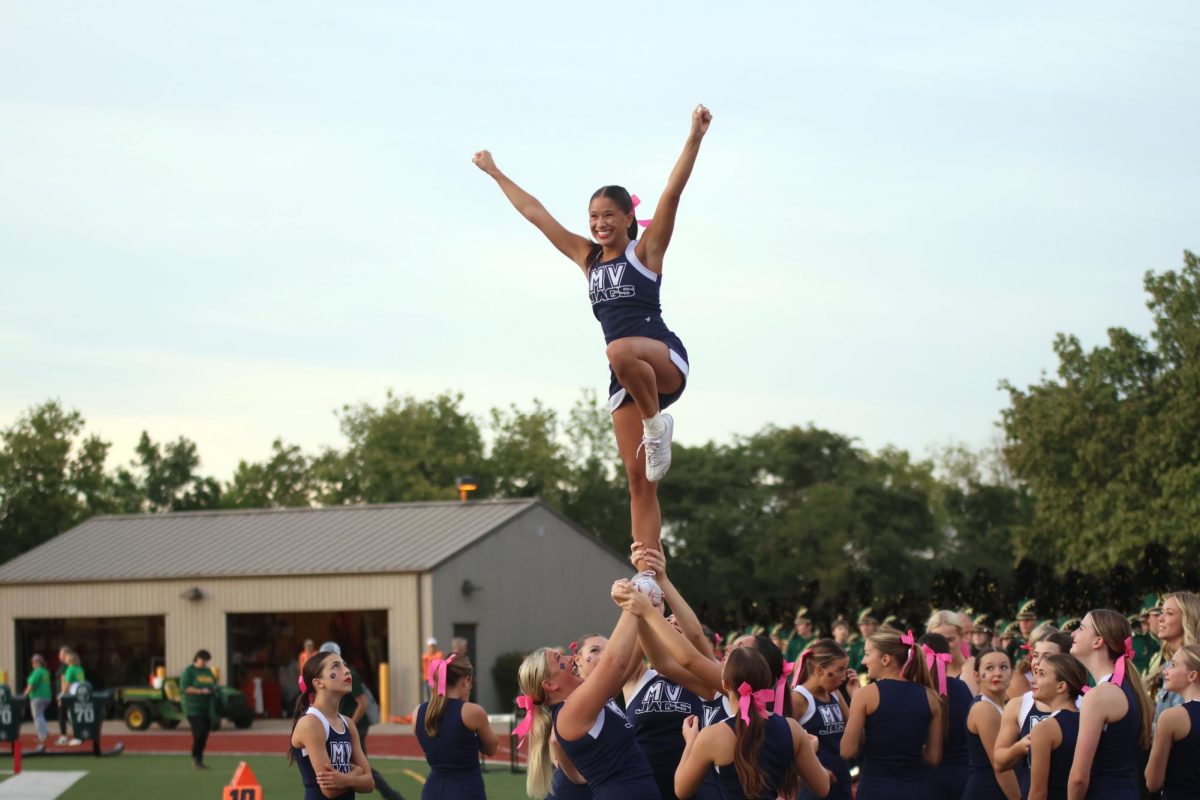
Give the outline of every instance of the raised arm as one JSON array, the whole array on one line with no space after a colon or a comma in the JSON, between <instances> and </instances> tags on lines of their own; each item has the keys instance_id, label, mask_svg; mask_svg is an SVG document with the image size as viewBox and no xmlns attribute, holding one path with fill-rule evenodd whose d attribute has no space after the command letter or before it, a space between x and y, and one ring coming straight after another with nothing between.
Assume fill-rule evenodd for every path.
<instances>
[{"instance_id":1,"label":"raised arm","mask_svg":"<svg viewBox=\"0 0 1200 800\"><path fill-rule=\"evenodd\" d=\"M682 193L692 172L702 139L706 133L713 117L704 105L697 105L692 114L691 127L682 152L670 175L665 189L654 212L653 222L638 243L635 252L644 265L653 272L661 272L664 255L672 237L677 212Z\"/></svg>"},{"instance_id":2,"label":"raised arm","mask_svg":"<svg viewBox=\"0 0 1200 800\"><path fill-rule=\"evenodd\" d=\"M660 551L644 548L637 542L631 559L635 566L639 560L645 561L646 567L654 572L667 604L672 611L682 633L700 653L711 659L713 655L712 644L704 634L703 627L695 613L672 582L667 574L665 557Z\"/></svg>"},{"instance_id":3,"label":"raised arm","mask_svg":"<svg viewBox=\"0 0 1200 800\"><path fill-rule=\"evenodd\" d=\"M592 671L586 680L574 690L559 713L557 724L559 734L569 740L578 739L589 729L604 705L620 691L630 668L637 642L638 618L628 611L622 611L620 618L610 636L599 663ZM628 581L618 581L614 586L614 593L628 589Z\"/></svg>"},{"instance_id":4,"label":"raised arm","mask_svg":"<svg viewBox=\"0 0 1200 800\"><path fill-rule=\"evenodd\" d=\"M540 230L556 248L582 269L586 270L588 256L593 246L591 242L585 238L569 231L551 215L539 201L520 187L497 168L489 151L483 150L476 153L473 158L473 163L496 181L504 194L517 211Z\"/></svg>"},{"instance_id":5,"label":"raised arm","mask_svg":"<svg viewBox=\"0 0 1200 800\"><path fill-rule=\"evenodd\" d=\"M621 605L626 611L637 615L642 622L641 632L644 638L655 640L650 649L664 648L668 656L683 669L694 675L703 691L697 691L689 685L690 689L706 699L711 698L721 691L721 665L700 653L685 637L680 635L658 611L650 605L649 601L643 594L631 591L620 598Z\"/></svg>"}]
</instances>

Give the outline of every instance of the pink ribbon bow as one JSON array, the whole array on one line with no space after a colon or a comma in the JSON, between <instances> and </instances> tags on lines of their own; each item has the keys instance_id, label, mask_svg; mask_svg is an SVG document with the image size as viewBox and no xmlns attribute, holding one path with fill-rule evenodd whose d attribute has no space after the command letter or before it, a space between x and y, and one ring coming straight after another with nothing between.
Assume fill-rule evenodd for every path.
<instances>
[{"instance_id":1,"label":"pink ribbon bow","mask_svg":"<svg viewBox=\"0 0 1200 800\"><path fill-rule=\"evenodd\" d=\"M722 642L722 638L720 634L718 633L714 633L715 644L720 645Z\"/></svg>"},{"instance_id":2,"label":"pink ribbon bow","mask_svg":"<svg viewBox=\"0 0 1200 800\"><path fill-rule=\"evenodd\" d=\"M531 729L534 718L535 708L539 703L531 697L526 695L519 695L516 700L518 708L525 710L526 714L519 724L513 729L513 734L519 738L518 749L523 743L525 738Z\"/></svg>"},{"instance_id":3,"label":"pink ribbon bow","mask_svg":"<svg viewBox=\"0 0 1200 800\"><path fill-rule=\"evenodd\" d=\"M631 198L632 208L635 209L639 206L641 201L636 194L631 194ZM653 220L652 219L638 219L637 224L642 227L649 227Z\"/></svg>"},{"instance_id":4,"label":"pink ribbon bow","mask_svg":"<svg viewBox=\"0 0 1200 800\"><path fill-rule=\"evenodd\" d=\"M799 656L797 661L794 665L792 675L792 684L793 688L798 685L804 673L804 667L806 659L811 655L812 650L806 649Z\"/></svg>"},{"instance_id":5,"label":"pink ribbon bow","mask_svg":"<svg viewBox=\"0 0 1200 800\"><path fill-rule=\"evenodd\" d=\"M739 700L739 715L745 724L750 724L749 711L752 703L756 712L764 718L768 718L767 703L773 702L775 695L775 690L770 688L754 691L747 682L743 682L738 688Z\"/></svg>"},{"instance_id":6,"label":"pink ribbon bow","mask_svg":"<svg viewBox=\"0 0 1200 800\"><path fill-rule=\"evenodd\" d=\"M1125 662L1128 658L1131 662L1135 655L1131 638L1127 637L1124 641L1124 645L1125 651L1122 657L1117 660L1112 677L1112 682L1118 686L1122 685L1126 671Z\"/></svg>"},{"instance_id":7,"label":"pink ribbon bow","mask_svg":"<svg viewBox=\"0 0 1200 800\"><path fill-rule=\"evenodd\" d=\"M938 690L941 695L946 696L948 692L947 681L947 671L948 665L952 663L953 659L952 655L948 653L937 653L925 643L921 645L928 669L933 670L935 665L938 678Z\"/></svg>"},{"instance_id":8,"label":"pink ribbon bow","mask_svg":"<svg viewBox=\"0 0 1200 800\"><path fill-rule=\"evenodd\" d=\"M298 678L298 686L302 694L308 694L308 688L304 679L301 674Z\"/></svg>"},{"instance_id":9,"label":"pink ribbon bow","mask_svg":"<svg viewBox=\"0 0 1200 800\"><path fill-rule=\"evenodd\" d=\"M782 714L784 707L784 694L788 678L794 672L796 667L799 662L788 662L784 658L781 675L775 685L774 692L772 712L776 714Z\"/></svg>"},{"instance_id":10,"label":"pink ribbon bow","mask_svg":"<svg viewBox=\"0 0 1200 800\"><path fill-rule=\"evenodd\" d=\"M431 662L427 679L428 685L439 695L446 695L447 671L447 667L457 658L457 653L452 653L447 659L435 659Z\"/></svg>"},{"instance_id":11,"label":"pink ribbon bow","mask_svg":"<svg viewBox=\"0 0 1200 800\"><path fill-rule=\"evenodd\" d=\"M572 655L576 655L578 648L578 641L572 641L569 646L570 652L571 650Z\"/></svg>"},{"instance_id":12,"label":"pink ribbon bow","mask_svg":"<svg viewBox=\"0 0 1200 800\"><path fill-rule=\"evenodd\" d=\"M900 638L902 643L908 647L908 656L903 667L907 667L912 660L915 654L915 638L910 628L906 634L902 634Z\"/></svg>"}]
</instances>

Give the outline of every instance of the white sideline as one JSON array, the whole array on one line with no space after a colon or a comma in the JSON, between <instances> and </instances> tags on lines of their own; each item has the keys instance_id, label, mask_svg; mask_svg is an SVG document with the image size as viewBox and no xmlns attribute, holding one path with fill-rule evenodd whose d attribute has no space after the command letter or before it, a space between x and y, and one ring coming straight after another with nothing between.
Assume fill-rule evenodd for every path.
<instances>
[{"instance_id":1,"label":"white sideline","mask_svg":"<svg viewBox=\"0 0 1200 800\"><path fill-rule=\"evenodd\" d=\"M7 798L14 800L55 800L75 783L86 775L85 771L25 771L20 774L9 778L0 783L0 799Z\"/></svg>"}]
</instances>

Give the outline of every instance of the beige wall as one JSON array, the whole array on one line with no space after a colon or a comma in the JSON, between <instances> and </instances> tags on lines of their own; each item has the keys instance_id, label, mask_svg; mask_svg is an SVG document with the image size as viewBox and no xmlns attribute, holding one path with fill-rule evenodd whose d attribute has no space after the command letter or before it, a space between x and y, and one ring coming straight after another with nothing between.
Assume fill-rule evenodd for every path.
<instances>
[{"instance_id":1,"label":"beige wall","mask_svg":"<svg viewBox=\"0 0 1200 800\"><path fill-rule=\"evenodd\" d=\"M166 660L169 672L178 673L201 647L213 652L215 666L227 665L225 614L232 613L330 611L334 610L387 610L392 709L384 714L405 714L418 702L420 629L418 624L419 582L417 574L298 577L257 577L251 578L23 585L0 585L0 668L13 676L20 671L15 661L16 619L165 615ZM180 595L195 586L205 594L200 601L183 600Z\"/></svg>"},{"instance_id":2,"label":"beige wall","mask_svg":"<svg viewBox=\"0 0 1200 800\"><path fill-rule=\"evenodd\" d=\"M454 624L477 624L476 651L471 654L477 670L476 685L478 701L492 713L507 713L510 709L498 707L491 670L497 655L514 650L528 651L543 645L566 646L576 637L588 632L610 633L620 613L609 597L612 581L632 575L632 567L601 545L543 507L536 507L464 550L432 573L432 632L447 653ZM467 598L460 589L467 579L483 588Z\"/></svg>"}]
</instances>

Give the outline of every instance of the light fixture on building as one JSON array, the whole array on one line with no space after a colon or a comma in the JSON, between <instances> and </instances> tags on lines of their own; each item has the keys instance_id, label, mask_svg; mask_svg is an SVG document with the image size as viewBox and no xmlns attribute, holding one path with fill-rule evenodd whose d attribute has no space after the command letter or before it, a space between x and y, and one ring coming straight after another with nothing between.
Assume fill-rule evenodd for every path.
<instances>
[{"instance_id":1,"label":"light fixture on building","mask_svg":"<svg viewBox=\"0 0 1200 800\"><path fill-rule=\"evenodd\" d=\"M181 598L189 601L198 601L203 599L204 595L203 591L197 587L192 587L182 592L180 596Z\"/></svg>"},{"instance_id":2,"label":"light fixture on building","mask_svg":"<svg viewBox=\"0 0 1200 800\"><path fill-rule=\"evenodd\" d=\"M459 491L461 501L466 502L470 493L476 491L478 487L473 476L467 475L456 477L456 485Z\"/></svg>"},{"instance_id":3,"label":"light fixture on building","mask_svg":"<svg viewBox=\"0 0 1200 800\"><path fill-rule=\"evenodd\" d=\"M470 579L465 579L461 586L461 591L463 595L469 598L474 593L482 590L483 587L473 583Z\"/></svg>"}]
</instances>

